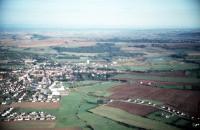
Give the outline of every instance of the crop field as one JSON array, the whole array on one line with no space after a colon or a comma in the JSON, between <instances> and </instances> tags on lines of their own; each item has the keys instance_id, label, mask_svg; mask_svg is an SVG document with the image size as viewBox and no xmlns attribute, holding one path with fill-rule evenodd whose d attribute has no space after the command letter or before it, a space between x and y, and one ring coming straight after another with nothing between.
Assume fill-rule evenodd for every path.
<instances>
[{"instance_id":1,"label":"crop field","mask_svg":"<svg viewBox=\"0 0 200 130\"><path fill-rule=\"evenodd\" d=\"M78 81L73 83L67 82L62 82L65 87L74 88L72 87L77 87L90 86L96 84L97 84L102 81L89 80L85 80L83 81Z\"/></svg>"},{"instance_id":2,"label":"crop field","mask_svg":"<svg viewBox=\"0 0 200 130\"><path fill-rule=\"evenodd\" d=\"M180 119L178 116L170 114L170 113L162 111L155 111L157 112L153 112L147 115L147 118L154 120L161 121L169 124L173 124L175 122ZM166 116L169 116L169 118L164 117Z\"/></svg>"},{"instance_id":3,"label":"crop field","mask_svg":"<svg viewBox=\"0 0 200 130\"><path fill-rule=\"evenodd\" d=\"M121 122L129 125L136 126L143 128L155 130L161 130L159 129L166 130L180 130L180 129L163 123L161 122L156 121L141 117L142 116L133 115L120 109L110 107L106 106L102 106L89 110L92 112L98 115L109 118L113 120Z\"/></svg>"},{"instance_id":4,"label":"crop field","mask_svg":"<svg viewBox=\"0 0 200 130\"><path fill-rule=\"evenodd\" d=\"M197 83L190 83L174 82L169 82L150 80L140 80L136 82L140 83L138 84L142 83L142 84L147 86L156 87L170 89L175 89L188 90L192 90L192 89L196 90L200 89L200 88L199 88ZM148 84L151 83L150 85Z\"/></svg>"},{"instance_id":5,"label":"crop field","mask_svg":"<svg viewBox=\"0 0 200 130\"><path fill-rule=\"evenodd\" d=\"M198 91L183 90L167 89L158 88L140 85L141 86L127 85L122 85L122 86L114 88L111 91L114 93L109 97L112 99L118 99L137 98L148 99L155 100L168 104L177 108L181 110L192 114L193 115L198 115L198 103L200 100L200 92Z\"/></svg>"},{"instance_id":6,"label":"crop field","mask_svg":"<svg viewBox=\"0 0 200 130\"><path fill-rule=\"evenodd\" d=\"M173 89L178 89L191 90L192 88L192 87L188 85L189 86L185 86L171 85L161 85L158 87L162 88Z\"/></svg>"},{"instance_id":7,"label":"crop field","mask_svg":"<svg viewBox=\"0 0 200 130\"><path fill-rule=\"evenodd\" d=\"M50 103L44 102L23 102L19 103L12 103L11 105L12 107L21 108L26 108L41 109L54 109L59 108L59 103L57 102L48 102Z\"/></svg>"},{"instance_id":8,"label":"crop field","mask_svg":"<svg viewBox=\"0 0 200 130\"><path fill-rule=\"evenodd\" d=\"M56 30L48 30L35 31L30 29L30 32L14 30L0 32L0 127L5 129L12 130L114 130L178 130L182 129L187 130L192 130L199 129L200 125L200 43L199 30L176 30L171 29L151 30L113 29L96 29L70 30L61 29L54 32Z\"/></svg>"},{"instance_id":9,"label":"crop field","mask_svg":"<svg viewBox=\"0 0 200 130\"><path fill-rule=\"evenodd\" d=\"M173 77L161 76L163 77L159 76L145 75L141 75L127 74L121 74L117 75L111 78L113 78L118 79L116 78L122 79L133 80L137 80L135 79L140 80L140 79L143 80L153 80L157 81L170 82L174 82L189 83L198 83L200 82L198 78L192 77Z\"/></svg>"},{"instance_id":10,"label":"crop field","mask_svg":"<svg viewBox=\"0 0 200 130\"><path fill-rule=\"evenodd\" d=\"M154 120L163 122L169 124L183 128L188 128L188 130L190 125L191 127L191 122L189 120L181 118L176 115L174 115L170 113L162 111L157 111L152 113L151 113L146 116L148 118Z\"/></svg>"},{"instance_id":11,"label":"crop field","mask_svg":"<svg viewBox=\"0 0 200 130\"><path fill-rule=\"evenodd\" d=\"M55 121L23 121L21 122L4 122L0 123L1 129L4 130L15 130L28 129L28 130L39 128L39 129L54 128L55 124Z\"/></svg>"},{"instance_id":12,"label":"crop field","mask_svg":"<svg viewBox=\"0 0 200 130\"><path fill-rule=\"evenodd\" d=\"M181 119L177 120L174 124L177 126L179 126L183 128L187 127L192 123L189 121L184 119Z\"/></svg>"},{"instance_id":13,"label":"crop field","mask_svg":"<svg viewBox=\"0 0 200 130\"><path fill-rule=\"evenodd\" d=\"M115 130L125 129L129 130L130 129L117 123L113 121L96 115L89 112L88 111L88 110L97 106L97 98L93 97L87 95L87 92L96 91L96 90L100 91L105 91L105 89L109 88L117 84L114 82L104 82L106 83L101 83L96 85L90 86L87 87L94 87L93 90L89 90L91 89L86 87L88 86L77 88L75 88L69 96L66 96L61 99L60 107L57 112L58 120L57 118L56 124L56 128L73 127L80 127L86 130L90 127L94 128L95 130L108 129L117 129ZM102 125L105 124L105 123L110 125ZM102 127L97 127L100 125Z\"/></svg>"},{"instance_id":14,"label":"crop field","mask_svg":"<svg viewBox=\"0 0 200 130\"><path fill-rule=\"evenodd\" d=\"M97 96L104 96L106 97L111 95L112 93L111 91L107 91L111 88L116 87L121 84L119 83L121 82L114 81L116 82L104 82L95 84L91 86L87 86L78 88L78 91L85 94L91 93Z\"/></svg>"},{"instance_id":15,"label":"crop field","mask_svg":"<svg viewBox=\"0 0 200 130\"><path fill-rule=\"evenodd\" d=\"M153 112L157 110L157 109L151 106L146 106L137 104L129 103L122 102L118 101L114 101L114 102L108 104L108 106L121 109L135 115L144 116L148 115L148 114Z\"/></svg>"},{"instance_id":16,"label":"crop field","mask_svg":"<svg viewBox=\"0 0 200 130\"><path fill-rule=\"evenodd\" d=\"M125 66L121 65L123 66L117 66L116 69L121 70L137 71L169 71L174 70L172 71L183 70L187 70L198 69L199 67L198 65L190 63L174 62L170 63L166 62L163 62L159 63L148 63L141 65Z\"/></svg>"}]
</instances>

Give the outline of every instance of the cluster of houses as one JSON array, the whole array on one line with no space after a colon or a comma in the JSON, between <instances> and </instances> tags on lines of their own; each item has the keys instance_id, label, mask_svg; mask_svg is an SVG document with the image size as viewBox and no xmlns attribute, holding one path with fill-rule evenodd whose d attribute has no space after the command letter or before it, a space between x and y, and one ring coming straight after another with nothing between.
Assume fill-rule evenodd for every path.
<instances>
[{"instance_id":1,"label":"cluster of houses","mask_svg":"<svg viewBox=\"0 0 200 130\"><path fill-rule=\"evenodd\" d=\"M151 86L152 84L152 82L144 81L140 81L140 83L139 81L140 85L144 85Z\"/></svg>"},{"instance_id":2,"label":"cluster of houses","mask_svg":"<svg viewBox=\"0 0 200 130\"><path fill-rule=\"evenodd\" d=\"M9 72L9 77L7 77L7 79L1 81L0 84L0 91L3 97L0 103L3 105L8 105L13 102L19 102L19 103L25 100L27 101L36 102L58 102L60 99L60 95L59 91L56 91L53 87L49 88L54 81L54 79L50 77L57 77L62 75L60 70L61 69L57 67L52 70L45 70L44 67L39 66L41 65L35 65L31 68L26 70L20 71L13 71ZM65 89L62 85L62 90L65 91ZM37 79L41 78L41 80Z\"/></svg>"},{"instance_id":3,"label":"cluster of houses","mask_svg":"<svg viewBox=\"0 0 200 130\"><path fill-rule=\"evenodd\" d=\"M197 117L191 116L188 114L175 109L176 108L174 108L167 106L163 105L158 107L160 108L160 109L168 112L181 117L187 119L195 121L200 121L200 117Z\"/></svg>"},{"instance_id":4,"label":"cluster of houses","mask_svg":"<svg viewBox=\"0 0 200 130\"><path fill-rule=\"evenodd\" d=\"M36 93L32 95L33 96L29 98L28 101L33 102L59 102L60 98L60 96L56 96L50 95L47 96L41 93L38 94Z\"/></svg>"},{"instance_id":5,"label":"cluster of houses","mask_svg":"<svg viewBox=\"0 0 200 130\"><path fill-rule=\"evenodd\" d=\"M1 118L0 116L1 121L22 121L37 120L42 120L40 121L49 120L55 120L56 118L56 117L50 114L48 114L44 112L40 111L41 112L32 111L34 112L24 113L26 112L21 113L15 112L13 107L12 107L10 108L9 108L5 110L3 110L5 111L1 113Z\"/></svg>"},{"instance_id":6,"label":"cluster of houses","mask_svg":"<svg viewBox=\"0 0 200 130\"><path fill-rule=\"evenodd\" d=\"M124 102L129 102L138 104L149 105L155 107L158 105L148 100L145 100L137 98L138 99L128 99Z\"/></svg>"},{"instance_id":7,"label":"cluster of houses","mask_svg":"<svg viewBox=\"0 0 200 130\"><path fill-rule=\"evenodd\" d=\"M174 116L174 114L171 114L162 112L161 115L163 117L167 119L168 119Z\"/></svg>"},{"instance_id":8,"label":"cluster of houses","mask_svg":"<svg viewBox=\"0 0 200 130\"><path fill-rule=\"evenodd\" d=\"M194 121L192 124L192 127L197 128L199 128L200 126L200 118L198 117L190 116L190 115L183 112L177 110L168 106L163 105L159 107L161 108L161 109L168 112L168 113L172 113L170 114L161 113L161 116L167 119L173 117L175 115L179 116L180 117Z\"/></svg>"},{"instance_id":9,"label":"cluster of houses","mask_svg":"<svg viewBox=\"0 0 200 130\"><path fill-rule=\"evenodd\" d=\"M8 105L14 102L20 103L24 101L33 102L59 102L62 95L68 95L69 89L62 84L62 81L73 81L79 80L76 78L78 74L89 74L93 77L104 76L106 77L106 74L112 74L117 72L111 69L104 69L109 67L107 63L103 63L91 62L88 60L84 63L65 63L61 64L44 62L45 63L38 63L34 60L29 59L24 61L26 66L24 69L18 70L13 70L9 72L7 77L1 78L0 87L0 92L2 96L0 103L2 105ZM1 118L2 116L4 120L11 121L34 120L54 120L56 117L42 112L22 113L12 112L14 108L12 107L1 113ZM98 69L102 67L103 69Z\"/></svg>"},{"instance_id":10,"label":"cluster of houses","mask_svg":"<svg viewBox=\"0 0 200 130\"><path fill-rule=\"evenodd\" d=\"M14 80L14 81L10 79L5 82L1 82L0 85L0 92L2 93L2 97L4 97L4 100L0 103L3 105L4 105L8 104L14 100L16 101L19 100L19 101L22 100L25 95L24 96L25 87L22 83Z\"/></svg>"}]
</instances>

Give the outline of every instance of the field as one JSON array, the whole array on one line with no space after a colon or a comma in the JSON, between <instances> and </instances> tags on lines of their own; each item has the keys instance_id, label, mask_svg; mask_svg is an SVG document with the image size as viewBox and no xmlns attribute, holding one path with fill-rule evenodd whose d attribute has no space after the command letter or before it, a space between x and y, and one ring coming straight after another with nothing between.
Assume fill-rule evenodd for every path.
<instances>
[{"instance_id":1,"label":"field","mask_svg":"<svg viewBox=\"0 0 200 130\"><path fill-rule=\"evenodd\" d=\"M145 116L148 115L148 114L153 112L157 110L157 109L151 106L146 106L137 104L129 103L122 102L116 101L113 102L108 104L108 106L121 109L128 112L129 113L141 116Z\"/></svg>"},{"instance_id":2,"label":"field","mask_svg":"<svg viewBox=\"0 0 200 130\"><path fill-rule=\"evenodd\" d=\"M31 129L29 128L33 129L40 128L38 129L54 128L55 124L55 121L23 121L21 122L4 122L0 123L1 129L4 130L14 130L27 129Z\"/></svg>"},{"instance_id":3,"label":"field","mask_svg":"<svg viewBox=\"0 0 200 130\"><path fill-rule=\"evenodd\" d=\"M200 92L198 91L183 90L169 89L165 89L153 87L146 86L140 85L122 85L122 86L114 88L111 91L114 93L109 97L113 99L118 99L137 98L148 99L152 100L156 100L165 103L163 104L168 104L183 111L187 112L193 115L198 115L198 102L200 102Z\"/></svg>"},{"instance_id":4,"label":"field","mask_svg":"<svg viewBox=\"0 0 200 130\"><path fill-rule=\"evenodd\" d=\"M17 108L25 108L40 109L54 109L59 108L59 103L58 102L54 103L54 102L49 103L45 102L23 102L19 103L12 103L10 106Z\"/></svg>"},{"instance_id":5,"label":"field","mask_svg":"<svg viewBox=\"0 0 200 130\"><path fill-rule=\"evenodd\" d=\"M174 124L177 120L181 119L177 116L175 115L172 116L170 113L162 111L157 111L152 113L148 115L147 114L147 118L155 120L164 122L170 124ZM167 115L169 115L169 118L163 118L165 117L162 117ZM161 115L163 114L163 116Z\"/></svg>"},{"instance_id":6,"label":"field","mask_svg":"<svg viewBox=\"0 0 200 130\"><path fill-rule=\"evenodd\" d=\"M136 71L169 71L174 70L172 71L181 70L190 70L199 68L199 66L195 64L181 63L175 63L171 64L165 63L159 63L155 64L150 64L140 65L136 66L138 65L132 66L117 66L116 69L121 70Z\"/></svg>"},{"instance_id":7,"label":"field","mask_svg":"<svg viewBox=\"0 0 200 130\"><path fill-rule=\"evenodd\" d=\"M88 95L88 92L95 92L97 91L101 95L106 96L110 95L110 92L104 93L108 89L112 87L121 84L118 82L102 82L104 83L99 82L99 83L87 86L81 86L74 88L71 89L71 93L67 96L62 97L60 103L59 108L50 109L46 108L29 108L21 107L16 110L19 112L42 111L55 115L56 115L57 118L52 127L56 130L67 128L76 128L76 127L80 128L84 130L88 130L92 128L96 130L109 129L122 130L130 130L132 129L122 125L121 125L116 122L106 118L104 118L95 114L88 112L88 110L93 108L97 106L97 102L98 98ZM82 84L88 83L90 84L94 82L89 81L86 81ZM26 126L29 128L31 127ZM40 126L40 124L37 125ZM46 128L45 125L44 128Z\"/></svg>"},{"instance_id":8,"label":"field","mask_svg":"<svg viewBox=\"0 0 200 130\"><path fill-rule=\"evenodd\" d=\"M57 114L58 118L56 123L56 127L60 128L67 127L77 127L77 126L87 130L89 126L90 127L94 128L95 130L108 129L114 129L118 130L123 129L128 129L126 130L130 129L123 126L122 126L111 120L103 118L88 112L89 109L96 107L97 98L93 97L87 95L88 92L96 91L96 90L100 91L104 91L109 88L117 84L114 82L107 82L103 83L100 83L96 85L91 86L87 86L76 88L74 90L70 95L62 98L61 100L60 107L57 112ZM109 124L110 125L105 125L105 124ZM100 126L102 127L97 127Z\"/></svg>"},{"instance_id":9,"label":"field","mask_svg":"<svg viewBox=\"0 0 200 130\"><path fill-rule=\"evenodd\" d=\"M147 86L157 87L161 88L174 89L189 90L196 89L196 90L200 89L198 86L198 83L188 83L184 82L186 83L182 82L169 82L163 81L147 80L138 80L138 83L141 83ZM151 83L150 85L147 83Z\"/></svg>"},{"instance_id":10,"label":"field","mask_svg":"<svg viewBox=\"0 0 200 130\"><path fill-rule=\"evenodd\" d=\"M189 83L198 83L200 82L198 78L194 77L172 77L164 76L160 77L162 76L147 75L143 75L137 74L139 75L129 74L121 74L117 75L111 78L118 79L122 79L133 80L137 80L135 79L140 80L140 79L143 80L152 80L166 82L174 82Z\"/></svg>"},{"instance_id":11,"label":"field","mask_svg":"<svg viewBox=\"0 0 200 130\"><path fill-rule=\"evenodd\" d=\"M94 113L111 119L114 120L130 125L136 126L148 129L158 130L162 129L163 130L181 130L177 128L160 122L152 120L135 115L132 115L127 112L124 111L119 109L106 106L101 106L91 110L90 111Z\"/></svg>"},{"instance_id":12,"label":"field","mask_svg":"<svg viewBox=\"0 0 200 130\"><path fill-rule=\"evenodd\" d=\"M199 32L188 30L185 32L193 32L186 37L181 35L186 30L150 30L146 31L120 30L102 30L100 31L87 29L83 31L77 30L68 30L59 32L0 32L0 104L12 104L10 105L0 105L0 112L4 112L7 107L14 107L16 112L22 113L25 112L42 112L54 115L56 119L52 121L39 121L3 122L5 118L1 118L0 126L10 130L76 130L139 130L143 129L162 130L197 129L193 126L200 124L200 51L199 36ZM56 103L50 102L44 102L52 96L60 97L60 101ZM63 85L68 93L65 95L57 89ZM28 102L30 99L39 99L43 102ZM49 88L55 82L61 83L54 85L55 89ZM23 98L21 102L17 102L19 98ZM14 97L16 91L20 93ZM26 93L24 98L22 93ZM49 119L45 117L45 120Z\"/></svg>"},{"instance_id":13,"label":"field","mask_svg":"<svg viewBox=\"0 0 200 130\"><path fill-rule=\"evenodd\" d=\"M157 111L152 113L151 113L146 116L148 118L154 120L159 121L172 125L177 126L183 128L191 129L190 126L191 126L191 122L189 120L185 119L183 119L177 116L178 115L173 115L167 112L161 111ZM165 117L168 116L168 118Z\"/></svg>"}]
</instances>

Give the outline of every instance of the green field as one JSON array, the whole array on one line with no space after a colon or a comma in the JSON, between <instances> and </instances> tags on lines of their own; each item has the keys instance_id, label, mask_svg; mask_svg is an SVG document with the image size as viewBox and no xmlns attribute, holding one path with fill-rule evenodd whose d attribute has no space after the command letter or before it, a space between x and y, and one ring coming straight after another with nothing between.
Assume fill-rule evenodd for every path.
<instances>
[{"instance_id":1,"label":"green field","mask_svg":"<svg viewBox=\"0 0 200 130\"><path fill-rule=\"evenodd\" d=\"M115 67L115 69L122 70L137 71L168 71L175 70L173 71L182 70L189 70L198 69L199 67L199 65L190 63L178 62L173 63L163 62L158 62L158 63L153 61L152 63L149 63L145 65L139 66L135 65L137 66L121 66Z\"/></svg>"},{"instance_id":2,"label":"green field","mask_svg":"<svg viewBox=\"0 0 200 130\"><path fill-rule=\"evenodd\" d=\"M165 123L167 123L172 124L180 118L181 117L179 117L175 115L172 116L170 113L162 111L157 111L152 113L151 112L148 116L147 114L147 118L154 120L161 121ZM170 117L169 118L165 118L165 114L166 115L170 115ZM162 116L162 112L164 115L164 116Z\"/></svg>"},{"instance_id":3,"label":"green field","mask_svg":"<svg viewBox=\"0 0 200 130\"><path fill-rule=\"evenodd\" d=\"M159 85L158 87L162 88L171 89L177 89L188 90L192 90L192 86L188 86L190 85L186 86L172 85Z\"/></svg>"},{"instance_id":4,"label":"green field","mask_svg":"<svg viewBox=\"0 0 200 130\"><path fill-rule=\"evenodd\" d=\"M162 111L157 111L152 113L151 113L148 115L146 117L153 120L159 121L170 124L170 125L177 126L182 128L191 127L191 124L192 122L188 120L182 118L175 115L172 115L170 113ZM167 115L170 115L167 119L165 116ZM163 112L163 116L162 114Z\"/></svg>"},{"instance_id":5,"label":"green field","mask_svg":"<svg viewBox=\"0 0 200 130\"><path fill-rule=\"evenodd\" d=\"M56 125L56 127L80 127L84 129L88 129L87 125L88 126L90 126L96 130L110 129L114 129L118 130L125 129L130 130L127 127L120 125L112 120L106 119L100 116L88 112L89 109L96 107L97 98L93 97L87 95L87 92L96 91L107 91L105 90L119 83L117 82L103 82L105 83L94 84L96 85L82 87L73 89L69 96L66 96L62 98L60 103L60 107L57 113L57 117L58 117ZM110 125L105 125L105 124L109 124Z\"/></svg>"},{"instance_id":6,"label":"green field","mask_svg":"<svg viewBox=\"0 0 200 130\"><path fill-rule=\"evenodd\" d=\"M121 122L127 124L144 128L148 129L157 130L180 130L180 129L173 126L168 125L164 123L157 121L142 117L141 116L133 115L120 109L110 107L106 106L102 106L89 110L92 112L98 115L109 118L113 120Z\"/></svg>"},{"instance_id":7,"label":"green field","mask_svg":"<svg viewBox=\"0 0 200 130\"><path fill-rule=\"evenodd\" d=\"M181 127L185 127L192 124L191 123L191 122L187 120L183 119L178 119L180 120L177 120L174 124Z\"/></svg>"},{"instance_id":8,"label":"green field","mask_svg":"<svg viewBox=\"0 0 200 130\"><path fill-rule=\"evenodd\" d=\"M89 80L85 80L83 81L77 81L73 83L67 82L62 82L65 87L70 87L68 88L77 87L81 87L95 84L101 81Z\"/></svg>"},{"instance_id":9,"label":"green field","mask_svg":"<svg viewBox=\"0 0 200 130\"><path fill-rule=\"evenodd\" d=\"M200 81L198 78L192 77L172 77L162 76L164 77L156 76L148 75L136 74L138 75L130 74L118 74L118 75L111 77L114 78L127 78L135 80L136 79L151 80L163 81L170 82L175 82L190 83L199 83Z\"/></svg>"},{"instance_id":10,"label":"green field","mask_svg":"<svg viewBox=\"0 0 200 130\"><path fill-rule=\"evenodd\" d=\"M112 93L108 91L107 90L112 87L116 86L120 84L120 82L116 82L116 81L114 82L103 82L95 84L91 86L87 86L78 88L78 91L82 93L83 94L93 93L97 95L98 96L110 96Z\"/></svg>"}]
</instances>

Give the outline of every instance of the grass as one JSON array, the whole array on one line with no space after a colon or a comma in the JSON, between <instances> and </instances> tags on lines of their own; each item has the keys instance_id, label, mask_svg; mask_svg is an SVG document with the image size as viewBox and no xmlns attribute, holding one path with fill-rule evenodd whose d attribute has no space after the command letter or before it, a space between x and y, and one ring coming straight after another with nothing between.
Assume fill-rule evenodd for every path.
<instances>
[{"instance_id":1,"label":"grass","mask_svg":"<svg viewBox=\"0 0 200 130\"><path fill-rule=\"evenodd\" d=\"M79 92L87 94L87 93L91 92L97 96L109 96L113 93L106 91L110 88L116 86L120 84L120 82L102 82L95 84L91 86L87 86L78 88L78 90Z\"/></svg>"},{"instance_id":2,"label":"grass","mask_svg":"<svg viewBox=\"0 0 200 130\"><path fill-rule=\"evenodd\" d=\"M187 120L183 119L178 119L180 120L177 120L174 124L181 127L185 127L189 125L190 123L191 125L191 122Z\"/></svg>"},{"instance_id":3,"label":"grass","mask_svg":"<svg viewBox=\"0 0 200 130\"><path fill-rule=\"evenodd\" d=\"M192 90L192 86L186 86L172 85L159 85L161 86L157 86L161 88L173 89L177 89L188 90Z\"/></svg>"},{"instance_id":4,"label":"grass","mask_svg":"<svg viewBox=\"0 0 200 130\"><path fill-rule=\"evenodd\" d=\"M192 122L190 121L177 116L175 115L169 117L171 118L165 118L165 115L170 115L172 114L162 111L157 111L152 113L148 115L147 114L147 118L154 120L160 121L166 123L170 124L174 126L179 126L177 127L185 128L189 126L190 127ZM164 116L161 115L163 112Z\"/></svg>"},{"instance_id":5,"label":"grass","mask_svg":"<svg viewBox=\"0 0 200 130\"><path fill-rule=\"evenodd\" d=\"M67 96L62 97L60 103L60 107L57 109L18 109L17 111L21 112L42 111L49 113L56 116L57 117L55 125L56 128L64 128L79 127L84 130L89 130L89 126L96 130L108 130L112 129L119 130L125 130L138 129L138 127L140 127L149 129L164 129L176 130L178 129L174 127L169 125L142 117L134 115L132 115L122 110L104 106L97 107L97 102L98 98L88 95L88 92L95 92L93 93L101 92L101 94L105 96L109 95L109 92L107 92L107 89L119 84L119 82L114 82L111 81L107 82L98 82L98 83L82 87L75 88L71 89L71 93ZM117 123L120 122L131 125L133 127L129 127L122 125L124 124ZM83 84L94 83L92 82L94 81L85 81L81 83ZM89 110L91 109L90 110L95 113L91 113ZM42 127L46 127L43 125L39 126ZM41 124L36 125L37 126ZM24 125L20 126L21 127Z\"/></svg>"},{"instance_id":6,"label":"grass","mask_svg":"<svg viewBox=\"0 0 200 130\"><path fill-rule=\"evenodd\" d=\"M180 129L173 126L168 125L164 123L156 121L139 116L135 115L133 115L120 109L110 107L106 106L101 106L94 109L91 109L90 111L98 115L109 118L116 121L122 122L126 124L127 124L144 128L148 129L157 130L180 130Z\"/></svg>"},{"instance_id":7,"label":"grass","mask_svg":"<svg viewBox=\"0 0 200 130\"><path fill-rule=\"evenodd\" d=\"M82 96L78 93L72 92L74 93L72 93L68 96L63 97L61 100L59 110L57 112L56 116L58 117L56 121L56 127L62 127L60 128L67 127L75 127L77 126L82 127L84 126L84 122L78 119L76 116L77 111L80 103L82 99Z\"/></svg>"},{"instance_id":8,"label":"grass","mask_svg":"<svg viewBox=\"0 0 200 130\"><path fill-rule=\"evenodd\" d=\"M128 128L113 121L109 119L106 119L100 116L88 112L89 109L96 107L97 103L96 105L97 98L93 97L87 95L87 92L92 91L100 90L105 92L107 88L109 88L118 83L114 82L103 82L105 83L100 83L90 86L83 87L77 88L72 91L69 96L66 96L62 98L60 103L60 107L57 113L58 118L56 123L56 127L80 127L84 129L89 129L85 126L90 126L94 128L96 130L105 130L109 129L122 130L128 130L131 128ZM109 124L107 125L104 124Z\"/></svg>"},{"instance_id":9,"label":"grass","mask_svg":"<svg viewBox=\"0 0 200 130\"><path fill-rule=\"evenodd\" d=\"M81 57L82 56L86 57L95 56L99 55L99 53L84 53L70 52L62 52L62 54L67 54L71 55L80 56Z\"/></svg>"},{"instance_id":10,"label":"grass","mask_svg":"<svg viewBox=\"0 0 200 130\"><path fill-rule=\"evenodd\" d=\"M72 83L67 82L63 82L63 85L66 87L80 87L88 85L92 85L99 82L100 81L90 80L86 80L82 81L77 81L72 84Z\"/></svg>"},{"instance_id":11,"label":"grass","mask_svg":"<svg viewBox=\"0 0 200 130\"><path fill-rule=\"evenodd\" d=\"M125 78L134 79L132 80L136 79L151 80L163 81L170 82L175 82L190 83L198 83L200 82L198 78L190 77L170 77L164 76L166 77L162 76L164 77L157 76L147 75L138 74L136 75L126 74L119 74L111 78Z\"/></svg>"},{"instance_id":12,"label":"grass","mask_svg":"<svg viewBox=\"0 0 200 130\"><path fill-rule=\"evenodd\" d=\"M119 124L116 122L111 120L97 115L89 112L86 110L88 110L96 106L97 105L87 103L83 103L83 105L81 105L79 114L78 115L80 118L81 119L85 121L86 123L86 125L90 125L93 129L98 130L112 130L110 129L117 130L132 130L132 129ZM86 128L84 128L84 130L88 129Z\"/></svg>"},{"instance_id":13,"label":"grass","mask_svg":"<svg viewBox=\"0 0 200 130\"><path fill-rule=\"evenodd\" d=\"M122 66L116 67L116 69L121 70L139 71L164 71L179 70L188 70L197 69L200 67L196 64L189 63L179 62L172 62L174 63L168 62L170 63L166 62L161 63L163 62L159 63L152 63L141 66Z\"/></svg>"}]
</instances>

